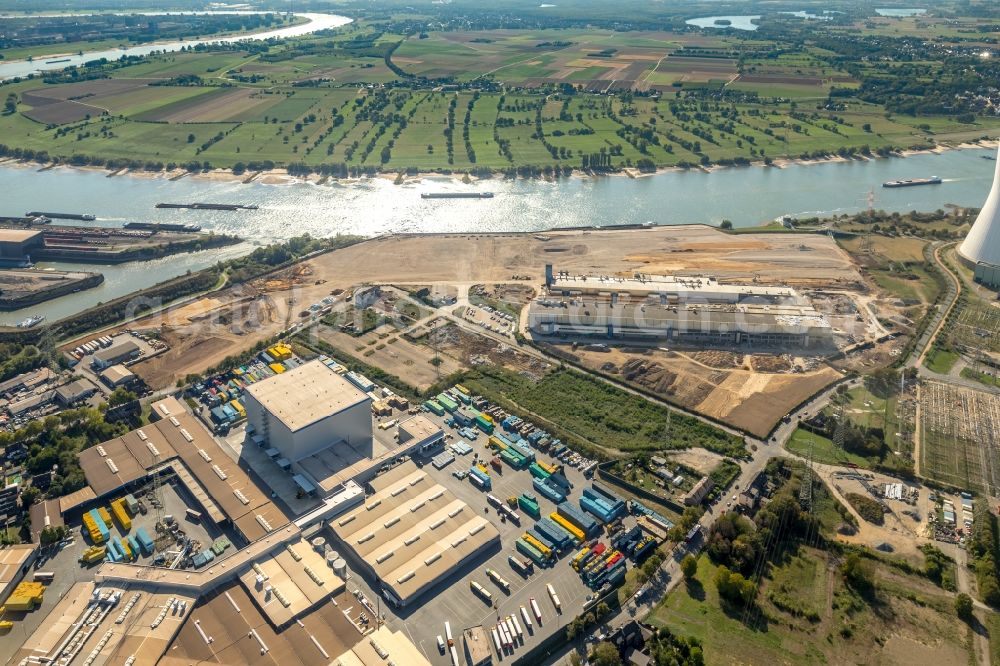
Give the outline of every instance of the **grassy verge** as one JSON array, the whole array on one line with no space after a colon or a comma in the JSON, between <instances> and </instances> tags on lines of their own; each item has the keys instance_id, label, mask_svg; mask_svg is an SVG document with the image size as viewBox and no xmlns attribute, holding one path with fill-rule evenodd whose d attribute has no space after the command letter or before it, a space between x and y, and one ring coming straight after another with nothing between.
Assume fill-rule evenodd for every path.
<instances>
[{"instance_id":1,"label":"grassy verge","mask_svg":"<svg viewBox=\"0 0 1000 666\"><path fill-rule=\"evenodd\" d=\"M839 464L852 463L867 469L873 468L871 461L861 456L846 451L837 447L832 440L800 428L797 428L785 447L791 452L804 457L811 457L815 462L825 464Z\"/></svg>"},{"instance_id":2,"label":"grassy verge","mask_svg":"<svg viewBox=\"0 0 1000 666\"><path fill-rule=\"evenodd\" d=\"M715 483L715 487L722 490L727 489L732 482L738 477L741 470L740 465L730 460L723 460L713 469L709 475Z\"/></svg>"},{"instance_id":3,"label":"grassy verge","mask_svg":"<svg viewBox=\"0 0 1000 666\"><path fill-rule=\"evenodd\" d=\"M948 374L959 358L959 354L951 350L947 350L940 347L935 346L927 356L923 365L933 372L940 374Z\"/></svg>"},{"instance_id":4,"label":"grassy verge","mask_svg":"<svg viewBox=\"0 0 1000 666\"><path fill-rule=\"evenodd\" d=\"M473 390L491 397L500 396L517 406L540 416L609 451L629 453L700 447L725 455L744 456L745 451L742 439L691 417L675 413L590 376L568 369L557 370L538 381L493 367L480 369L464 382Z\"/></svg>"},{"instance_id":5,"label":"grassy verge","mask_svg":"<svg viewBox=\"0 0 1000 666\"><path fill-rule=\"evenodd\" d=\"M992 387L1000 388L1000 377L986 373L980 372L967 367L962 369L960 374L962 378L968 379Z\"/></svg>"}]
</instances>

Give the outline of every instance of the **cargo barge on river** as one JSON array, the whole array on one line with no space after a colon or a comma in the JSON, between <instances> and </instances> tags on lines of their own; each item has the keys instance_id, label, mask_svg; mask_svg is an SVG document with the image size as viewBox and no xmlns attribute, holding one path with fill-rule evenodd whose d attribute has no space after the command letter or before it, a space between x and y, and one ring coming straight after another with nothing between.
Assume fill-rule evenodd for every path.
<instances>
[{"instance_id":1,"label":"cargo barge on river","mask_svg":"<svg viewBox=\"0 0 1000 666\"><path fill-rule=\"evenodd\" d=\"M166 231L188 233L196 233L201 231L201 226L195 224L173 223L128 222L123 225L124 229L155 231Z\"/></svg>"},{"instance_id":2,"label":"cargo barge on river","mask_svg":"<svg viewBox=\"0 0 1000 666\"><path fill-rule=\"evenodd\" d=\"M158 203L154 206L159 209L182 209L205 210L226 211L249 210L258 210L258 206L253 204L249 205L210 203Z\"/></svg>"},{"instance_id":3,"label":"cargo barge on river","mask_svg":"<svg viewBox=\"0 0 1000 666\"><path fill-rule=\"evenodd\" d=\"M26 217L33 218L38 218L61 219L83 221L92 221L96 220L96 216L92 214L62 213L48 212L31 211L26 213L25 212Z\"/></svg>"},{"instance_id":4,"label":"cargo barge on river","mask_svg":"<svg viewBox=\"0 0 1000 666\"><path fill-rule=\"evenodd\" d=\"M495 197L492 192L439 192L437 193L421 193L421 198L426 199L487 199Z\"/></svg>"},{"instance_id":5,"label":"cargo barge on river","mask_svg":"<svg viewBox=\"0 0 1000 666\"><path fill-rule=\"evenodd\" d=\"M917 186L942 184L942 178L935 176L928 178L898 180L885 182L881 185L885 188L897 188Z\"/></svg>"}]
</instances>

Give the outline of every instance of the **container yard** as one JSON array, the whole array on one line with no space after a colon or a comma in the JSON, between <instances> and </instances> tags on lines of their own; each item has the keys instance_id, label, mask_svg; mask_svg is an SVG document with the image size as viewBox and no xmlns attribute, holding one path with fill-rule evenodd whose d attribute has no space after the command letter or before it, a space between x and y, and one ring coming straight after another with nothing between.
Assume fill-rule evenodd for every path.
<instances>
[{"instance_id":1,"label":"container yard","mask_svg":"<svg viewBox=\"0 0 1000 666\"><path fill-rule=\"evenodd\" d=\"M592 470L592 462L575 455L560 442L521 418L498 412L495 407L455 387L429 399L424 411L429 419L440 419L452 434L451 442L428 459L455 458L448 466L424 465L421 469L496 527L500 534L500 548L466 565L426 595L420 604L387 614L388 625L395 629L407 628L416 644L433 664L450 664L447 650L439 653L436 640L444 621L463 626L481 625L504 660L516 660L546 637L559 630L584 608L588 595L612 590L624 581L625 572L636 562L630 551L645 556L661 541L636 526L636 518L627 514L625 502L610 489L587 478L582 470ZM369 595L377 595L369 580L359 576L354 579ZM600 517L580 505L587 498L602 512ZM617 530L611 536L606 531L609 523ZM628 539L619 544L618 534L628 534ZM492 433L482 427L485 422L493 426ZM585 557L577 558L581 550L589 548ZM471 418L472 426L461 425Z\"/></svg>"},{"instance_id":2,"label":"container yard","mask_svg":"<svg viewBox=\"0 0 1000 666\"><path fill-rule=\"evenodd\" d=\"M236 424L246 419L246 412L243 402L243 390L250 385L300 365L302 361L293 355L291 348L287 344L279 343L262 351L250 362L210 377L188 389L188 396L194 398L207 408L203 415L203 420L207 418L206 424L218 433L226 433ZM338 368L343 367L331 361Z\"/></svg>"}]
</instances>

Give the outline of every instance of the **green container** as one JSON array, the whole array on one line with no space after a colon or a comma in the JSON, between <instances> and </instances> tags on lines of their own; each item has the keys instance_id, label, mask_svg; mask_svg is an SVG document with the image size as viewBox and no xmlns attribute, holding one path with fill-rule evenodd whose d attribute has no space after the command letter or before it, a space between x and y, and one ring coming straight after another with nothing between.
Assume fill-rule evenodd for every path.
<instances>
[{"instance_id":1,"label":"green container","mask_svg":"<svg viewBox=\"0 0 1000 666\"><path fill-rule=\"evenodd\" d=\"M549 472L543 469L536 462L529 465L529 471L534 477L542 480L546 479L550 476Z\"/></svg>"},{"instance_id":2,"label":"green container","mask_svg":"<svg viewBox=\"0 0 1000 666\"><path fill-rule=\"evenodd\" d=\"M536 500L530 499L524 495L522 495L517 498L518 507L528 515L536 519L540 519L540 508Z\"/></svg>"}]
</instances>

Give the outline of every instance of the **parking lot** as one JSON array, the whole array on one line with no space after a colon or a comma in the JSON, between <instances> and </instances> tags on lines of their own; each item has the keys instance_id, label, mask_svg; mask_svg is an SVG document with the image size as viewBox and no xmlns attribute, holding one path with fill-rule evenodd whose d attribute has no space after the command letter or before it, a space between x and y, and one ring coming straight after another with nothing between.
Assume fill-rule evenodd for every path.
<instances>
[{"instance_id":1,"label":"parking lot","mask_svg":"<svg viewBox=\"0 0 1000 666\"><path fill-rule=\"evenodd\" d=\"M517 323L514 317L507 313L496 310L486 305L481 306L471 305L464 309L463 316L466 320L478 325L483 328L489 331L505 335L512 336L516 329Z\"/></svg>"},{"instance_id":2,"label":"parking lot","mask_svg":"<svg viewBox=\"0 0 1000 666\"><path fill-rule=\"evenodd\" d=\"M487 493L479 491L467 478L460 480L452 473L470 468L475 454L488 460L493 454L486 449L487 436L480 432L474 441L465 440L474 450L440 470L424 460L423 470L475 510L489 518L501 534L501 547L465 566L441 585L425 594L412 608L394 609L383 601L381 609L390 628L403 630L433 664L450 664L450 658L438 650L436 637L444 634L444 621L450 622L453 635L458 637L463 628L482 624L488 631L502 617L516 615L524 633L524 639L513 652L500 656L501 660L517 659L554 632L562 630L582 609L589 596L594 595L569 564L574 548L549 568L534 567L533 573L526 578L512 568L507 557L514 555L524 559L515 549L514 543L535 521L520 511L521 525L501 521L494 508L487 503ZM525 469L518 471L504 465L501 474L491 468L492 494L502 500L526 492L538 497L542 515L546 516L556 510L556 505L533 490L531 474ZM575 504L583 487L590 483L577 468L567 467L565 473L574 487L569 499ZM529 601L534 596L543 616L539 624L532 615L533 630L528 632L520 615L520 605L531 613ZM371 598L380 598L380 594L352 568L352 578L347 585L350 590L360 587ZM490 592L496 605L495 609L471 590L470 581L476 581ZM511 584L507 594L487 577L486 568L492 568ZM546 584L552 584L561 602L562 614L557 613L546 590ZM452 442L459 438L456 430L444 426ZM324 535L334 543L332 530L325 530ZM424 415L439 422L444 420L431 414ZM547 455L539 454L539 459L552 460Z\"/></svg>"},{"instance_id":3,"label":"parking lot","mask_svg":"<svg viewBox=\"0 0 1000 666\"><path fill-rule=\"evenodd\" d=\"M91 366L94 352L127 342L133 342L139 347L139 354L135 362L147 359L164 352L167 348L165 344L158 340L139 333L127 331L115 334L111 339L111 344L100 345L91 351L81 354L78 358L72 353L75 348L67 350L67 354L78 363L73 368L74 373L78 374L92 381L104 396L110 395L111 391L99 378L101 370L96 370ZM93 340L81 340L80 343L97 343L97 338Z\"/></svg>"}]
</instances>

